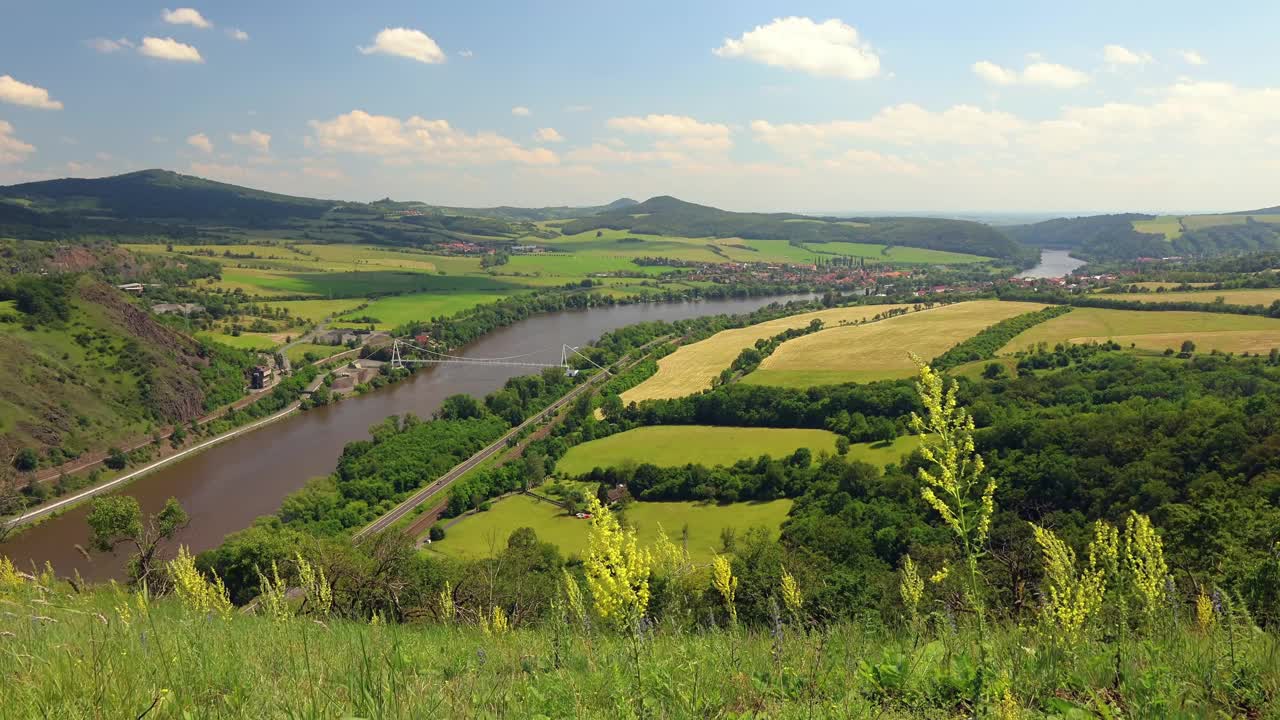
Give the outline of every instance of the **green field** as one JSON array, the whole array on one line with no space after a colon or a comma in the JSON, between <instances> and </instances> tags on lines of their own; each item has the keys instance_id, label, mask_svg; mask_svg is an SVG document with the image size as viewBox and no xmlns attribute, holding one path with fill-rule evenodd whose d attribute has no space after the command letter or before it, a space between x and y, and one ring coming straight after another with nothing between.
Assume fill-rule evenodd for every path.
<instances>
[{"instance_id":1,"label":"green field","mask_svg":"<svg viewBox=\"0 0 1280 720\"><path fill-rule=\"evenodd\" d=\"M419 293L395 296L373 300L366 308L335 319L336 323L352 322L354 317L372 317L377 319L376 329L388 330L409 322L424 321L446 316L483 304L495 302L507 297L509 293L480 293L458 292L454 293Z\"/></svg>"},{"instance_id":2,"label":"green field","mask_svg":"<svg viewBox=\"0 0 1280 720\"><path fill-rule=\"evenodd\" d=\"M556 505L525 495L515 495L494 503L489 511L468 515L448 529L445 540L429 545L429 551L460 558L474 559L495 555L494 549L504 547L511 533L522 527L533 528L540 540L556 544L565 555L581 555L586 549L587 522L567 515ZM783 499L764 503L741 503L722 505L687 502L635 502L628 505L625 514L626 521L635 527L641 544L652 544L662 531L676 543L681 543L683 528L688 527L688 549L692 560L707 563L720 547L722 530L735 527L740 533L759 525L768 528L777 536L792 504L791 500Z\"/></svg>"},{"instance_id":3,"label":"green field","mask_svg":"<svg viewBox=\"0 0 1280 720\"><path fill-rule=\"evenodd\" d=\"M287 349L286 354L290 362L295 365L305 362L305 356L309 351L322 358L347 350L344 346L323 345L308 343L300 343L291 346Z\"/></svg>"},{"instance_id":4,"label":"green field","mask_svg":"<svg viewBox=\"0 0 1280 720\"><path fill-rule=\"evenodd\" d=\"M1136 231L1144 233L1163 235L1170 240L1180 237L1183 231L1180 216L1164 215L1151 220L1135 220L1132 224Z\"/></svg>"},{"instance_id":5,"label":"green field","mask_svg":"<svg viewBox=\"0 0 1280 720\"><path fill-rule=\"evenodd\" d=\"M792 340L782 345L762 363L759 369L744 378L742 382L785 387L803 387L850 382L862 382L909 377L916 371L909 352L928 361L997 322L1042 308L1039 304L976 300L914 313L860 326L833 328Z\"/></svg>"},{"instance_id":6,"label":"green field","mask_svg":"<svg viewBox=\"0 0 1280 720\"><path fill-rule=\"evenodd\" d=\"M1280 319L1230 314L1169 311L1165 312L1076 308L1072 312L1036 326L1016 338L1000 352L1006 354L1029 349L1041 342L1051 346L1066 342L1081 343L1113 340L1124 346L1134 345L1138 348L1159 351L1171 348L1177 351L1184 340L1193 340L1201 353L1216 350L1227 352L1265 352L1274 347L1280 347Z\"/></svg>"},{"instance_id":7,"label":"green field","mask_svg":"<svg viewBox=\"0 0 1280 720\"><path fill-rule=\"evenodd\" d=\"M708 466L729 465L741 459L757 457L766 454L779 458L792 454L797 448L808 447L816 454L820 451L834 452L836 435L824 430L687 426L653 426L639 428L575 446L558 462L556 469L559 474L574 476L589 472L596 467L612 467L628 462L655 464L661 466L679 466L691 463L700 463Z\"/></svg>"},{"instance_id":8,"label":"green field","mask_svg":"<svg viewBox=\"0 0 1280 720\"><path fill-rule=\"evenodd\" d=\"M242 333L238 336L215 332L197 332L196 337L212 341L235 348L262 351L269 351L282 344L268 335L255 333Z\"/></svg>"},{"instance_id":9,"label":"green field","mask_svg":"<svg viewBox=\"0 0 1280 720\"><path fill-rule=\"evenodd\" d=\"M1140 232L1164 235L1168 240L1180 238L1184 230L1195 231L1210 227L1230 225L1242 225L1248 222L1280 223L1280 215L1269 215L1263 214L1247 215L1243 214L1211 215L1194 215L1178 216L1170 215L1160 216L1152 220L1139 220L1132 223L1134 229Z\"/></svg>"},{"instance_id":10,"label":"green field","mask_svg":"<svg viewBox=\"0 0 1280 720\"><path fill-rule=\"evenodd\" d=\"M361 298L350 298L352 299L324 300L282 301L264 303L267 307L287 309L291 316L313 323L319 322L333 316L337 316L352 310L368 301Z\"/></svg>"},{"instance_id":11,"label":"green field","mask_svg":"<svg viewBox=\"0 0 1280 720\"><path fill-rule=\"evenodd\" d=\"M899 305L836 308L790 316L746 327L723 331L705 340L679 348L676 352L659 360L657 373L646 381L622 394L623 403L640 402L644 400L681 397L710 388L712 382L745 349L752 346L758 339L771 337L792 328L804 327L815 319L821 319L827 327L869 319L882 312L908 307Z\"/></svg>"}]
</instances>

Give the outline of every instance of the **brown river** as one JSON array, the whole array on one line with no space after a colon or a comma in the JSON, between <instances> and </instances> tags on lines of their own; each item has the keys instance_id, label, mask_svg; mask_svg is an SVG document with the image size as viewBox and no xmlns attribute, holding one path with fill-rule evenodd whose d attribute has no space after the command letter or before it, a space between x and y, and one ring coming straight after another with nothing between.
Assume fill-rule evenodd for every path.
<instances>
[{"instance_id":1,"label":"brown river","mask_svg":"<svg viewBox=\"0 0 1280 720\"><path fill-rule=\"evenodd\" d=\"M169 497L177 497L192 519L169 546L186 545L195 553L218 545L226 535L249 526L255 518L277 511L284 498L313 478L332 471L346 442L368 438L368 428L391 415L411 412L425 418L437 410L444 398L457 392L481 396L500 388L507 379L536 371L532 368L468 365L444 365L424 368L408 380L268 424L148 473L119 490L138 499L145 513L157 511ZM772 303L809 297L790 296L617 306L540 315L495 331L465 347L459 354L480 359L530 354L522 362L558 364L561 345L584 346L608 331L641 322L749 312ZM78 548L88 546L87 503L17 534L0 547L20 569L50 562L60 575L78 572L88 580L102 580L121 576L127 551L85 556Z\"/></svg>"}]
</instances>

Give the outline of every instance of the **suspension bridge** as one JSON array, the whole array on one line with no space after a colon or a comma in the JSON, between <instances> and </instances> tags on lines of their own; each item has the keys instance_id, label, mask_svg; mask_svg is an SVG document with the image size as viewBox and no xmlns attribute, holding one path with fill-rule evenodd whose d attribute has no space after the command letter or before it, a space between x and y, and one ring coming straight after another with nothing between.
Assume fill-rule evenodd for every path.
<instances>
[{"instance_id":1,"label":"suspension bridge","mask_svg":"<svg viewBox=\"0 0 1280 720\"><path fill-rule=\"evenodd\" d=\"M569 375L576 375L578 370L569 363L574 356L581 358L591 365L601 370L608 371L580 352L580 349L566 344L560 347L560 363L538 362L533 360L538 357L545 357L547 350L540 350L513 356L490 358L482 358L454 355L424 347L404 339L397 339L392 343L390 364L394 368L403 368L409 365L482 365L512 367L545 368L561 368Z\"/></svg>"}]
</instances>

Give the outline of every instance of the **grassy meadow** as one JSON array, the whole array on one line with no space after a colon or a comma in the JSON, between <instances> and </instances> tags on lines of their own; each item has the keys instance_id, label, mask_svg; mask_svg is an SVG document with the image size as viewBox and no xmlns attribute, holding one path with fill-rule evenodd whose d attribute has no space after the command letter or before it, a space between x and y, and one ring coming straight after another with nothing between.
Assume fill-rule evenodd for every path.
<instances>
[{"instance_id":1,"label":"grassy meadow","mask_svg":"<svg viewBox=\"0 0 1280 720\"><path fill-rule=\"evenodd\" d=\"M1148 293L1133 293L1101 294L1100 296L1129 302L1150 303L1216 303L1220 297L1225 304L1247 306L1260 305L1269 306L1280 298L1280 288L1211 290L1180 292Z\"/></svg>"},{"instance_id":2,"label":"grassy meadow","mask_svg":"<svg viewBox=\"0 0 1280 720\"><path fill-rule=\"evenodd\" d=\"M910 377L915 371L915 366L907 353L912 352L924 359L931 359L997 322L1042 308L1039 304L975 300L909 314L862 326L836 327L786 342L761 364L760 368L744 378L742 382L785 387L803 387L850 382L863 382Z\"/></svg>"},{"instance_id":3,"label":"grassy meadow","mask_svg":"<svg viewBox=\"0 0 1280 720\"><path fill-rule=\"evenodd\" d=\"M1160 351L1171 348L1177 350L1185 340L1193 340L1201 353L1216 350L1224 352L1264 352L1273 347L1280 347L1280 319L1228 314L1173 311L1160 312L1087 308L1076 308L1072 312L1034 327L1015 338L1001 352L1006 354L1033 348L1040 343L1046 343L1051 347L1060 343L1082 343L1112 340L1124 346L1135 345L1142 349Z\"/></svg>"},{"instance_id":4,"label":"grassy meadow","mask_svg":"<svg viewBox=\"0 0 1280 720\"><path fill-rule=\"evenodd\" d=\"M713 380L745 349L750 347L758 340L772 337L789 329L807 326L813 319L821 319L828 328L869 319L882 312L908 306L895 305L836 308L791 316L746 327L723 331L705 340L679 348L676 352L659 360L657 374L622 394L623 403L638 402L645 400L683 397L710 388Z\"/></svg>"},{"instance_id":5,"label":"grassy meadow","mask_svg":"<svg viewBox=\"0 0 1280 720\"><path fill-rule=\"evenodd\" d=\"M639 542L650 546L663 532L675 542L682 543L684 528L688 530L688 549L691 559L700 563L709 562L721 545L721 531L729 527L742 532L754 527L767 527L777 537L793 501L784 499L761 503L748 502L725 505L690 502L634 502L628 505L625 514L626 522L636 529ZM501 549L512 532L523 527L532 527L540 540L556 544L565 555L582 555L587 549L587 522L568 515L556 505L527 495L514 495L494 503L489 511L469 514L447 529L446 539L429 545L429 551L453 557L473 559L492 556L495 549Z\"/></svg>"},{"instance_id":6,"label":"grassy meadow","mask_svg":"<svg viewBox=\"0 0 1280 720\"><path fill-rule=\"evenodd\" d=\"M597 467L606 468L628 463L649 463L661 466L680 466L694 462L708 466L729 465L741 459L754 458L767 454L777 459L789 455L799 448L809 448L815 455L821 451L835 452L836 435L825 430L694 426L648 426L634 429L572 447L556 465L557 472L563 475L574 476L586 473Z\"/></svg>"}]
</instances>

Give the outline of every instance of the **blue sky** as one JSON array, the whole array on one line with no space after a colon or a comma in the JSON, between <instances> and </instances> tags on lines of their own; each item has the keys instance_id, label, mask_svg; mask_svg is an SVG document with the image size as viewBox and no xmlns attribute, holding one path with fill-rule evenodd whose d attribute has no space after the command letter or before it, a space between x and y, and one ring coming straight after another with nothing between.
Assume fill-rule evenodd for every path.
<instances>
[{"instance_id":1,"label":"blue sky","mask_svg":"<svg viewBox=\"0 0 1280 720\"><path fill-rule=\"evenodd\" d=\"M0 184L64 176L98 176L155 166L290 193L365 200L386 196L445 204L589 204L665 193L734 209L1003 211L1178 210L1238 209L1280 204L1280 55L1273 40L1280 4L1267 2L1078 2L1071 5L1019 2L698 2L694 3L504 2L220 2L184 6L137 2L4 1L0 15Z\"/></svg>"}]
</instances>

